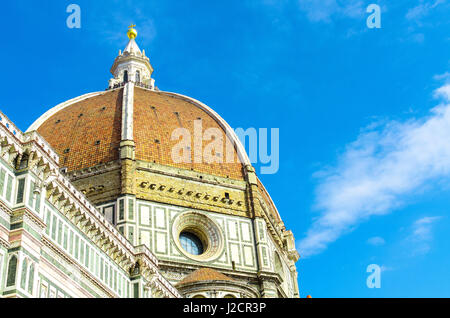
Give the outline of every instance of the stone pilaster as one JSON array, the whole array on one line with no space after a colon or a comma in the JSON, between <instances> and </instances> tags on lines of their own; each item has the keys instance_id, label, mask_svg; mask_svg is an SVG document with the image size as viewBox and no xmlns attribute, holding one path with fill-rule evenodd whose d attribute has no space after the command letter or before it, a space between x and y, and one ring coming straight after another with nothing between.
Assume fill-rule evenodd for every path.
<instances>
[{"instance_id":1,"label":"stone pilaster","mask_svg":"<svg viewBox=\"0 0 450 318\"><path fill-rule=\"evenodd\" d=\"M256 200L258 185L255 170L251 165L247 165L246 167L245 165L245 174L247 179L248 185L248 200L249 210L253 219L256 217L261 217L262 215L261 209L259 203L258 205Z\"/></svg>"}]
</instances>

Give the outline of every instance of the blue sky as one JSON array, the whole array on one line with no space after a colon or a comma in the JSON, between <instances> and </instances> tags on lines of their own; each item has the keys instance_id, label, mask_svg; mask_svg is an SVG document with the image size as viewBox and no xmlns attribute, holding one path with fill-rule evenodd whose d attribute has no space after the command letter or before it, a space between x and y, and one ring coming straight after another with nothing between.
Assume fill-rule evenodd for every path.
<instances>
[{"instance_id":1,"label":"blue sky","mask_svg":"<svg viewBox=\"0 0 450 318\"><path fill-rule=\"evenodd\" d=\"M0 23L3 32L0 109L23 130L44 112L59 103L82 94L105 89L110 77L109 70L118 51L126 46L126 27L134 21L140 34L137 40L151 60L157 85L160 89L189 95L209 105L234 127L280 128L280 169L277 174L260 176L275 202L288 228L293 230L302 258L298 264L300 289L303 296L310 294L314 297L450 297L450 241L449 237L450 139L450 0L370 0L366 0L156 1L17 1L3 2ZM365 7L373 2L382 7L382 29L367 29ZM78 30L66 28L66 6L76 2L82 9L82 27ZM382 269L381 289L368 289L366 284L368 264L378 264Z\"/></svg>"}]
</instances>

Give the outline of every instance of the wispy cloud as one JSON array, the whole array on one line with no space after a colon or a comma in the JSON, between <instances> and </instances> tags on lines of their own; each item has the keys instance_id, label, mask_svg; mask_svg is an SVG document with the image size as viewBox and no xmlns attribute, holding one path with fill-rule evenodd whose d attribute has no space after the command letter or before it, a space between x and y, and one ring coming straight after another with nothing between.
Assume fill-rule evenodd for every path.
<instances>
[{"instance_id":1,"label":"wispy cloud","mask_svg":"<svg viewBox=\"0 0 450 318\"><path fill-rule=\"evenodd\" d=\"M350 18L364 18L364 10L365 10L363 1L359 0L347 0L343 1L339 0L299 0L299 5L301 11L305 12L309 20L313 22L331 22L331 19L333 16Z\"/></svg>"},{"instance_id":2,"label":"wispy cloud","mask_svg":"<svg viewBox=\"0 0 450 318\"><path fill-rule=\"evenodd\" d=\"M425 217L415 221L412 227L412 233L407 240L413 243L413 247L411 250L413 256L427 254L431 248L430 244L433 238L433 231L432 233L433 225L442 218L438 216L432 217Z\"/></svg>"},{"instance_id":3,"label":"wispy cloud","mask_svg":"<svg viewBox=\"0 0 450 318\"><path fill-rule=\"evenodd\" d=\"M91 26L102 36L99 38L108 43L121 43L124 47L128 40L126 33L127 27L131 24L137 24L139 43L146 47L153 41L157 34L155 25L151 15L151 9L146 6L137 7L134 3L129 0L123 1L115 0L111 0L112 4L110 5L116 8L116 10L110 11L106 14L104 14L105 10L104 5L98 4L94 4L93 8L88 13L91 17Z\"/></svg>"},{"instance_id":4,"label":"wispy cloud","mask_svg":"<svg viewBox=\"0 0 450 318\"><path fill-rule=\"evenodd\" d=\"M404 38L402 38L402 41L410 41L415 42L420 44L424 42L426 37L424 31L424 27L429 28L433 28L438 26L442 24L442 21L439 19L433 19L433 15L437 13L437 9L439 6L439 10L445 10L444 4L448 9L447 0L427 0L425 1L421 0L419 4L413 7L408 10L405 16L406 20L409 22L407 30L408 35Z\"/></svg>"},{"instance_id":5,"label":"wispy cloud","mask_svg":"<svg viewBox=\"0 0 450 318\"><path fill-rule=\"evenodd\" d=\"M448 83L450 82L450 72L444 72L446 73L435 75L434 78L435 80L440 81L444 81Z\"/></svg>"},{"instance_id":6,"label":"wispy cloud","mask_svg":"<svg viewBox=\"0 0 450 318\"><path fill-rule=\"evenodd\" d=\"M447 1L445 0L437 0L433 1L427 1L416 6L408 10L406 17L409 20L414 20L419 23L421 19L427 16L431 11L432 10L441 4L445 3Z\"/></svg>"},{"instance_id":7,"label":"wispy cloud","mask_svg":"<svg viewBox=\"0 0 450 318\"><path fill-rule=\"evenodd\" d=\"M299 242L298 247L303 256L313 255L322 251L330 244L346 233L352 230L360 223L375 215L382 215L390 213L404 203L406 197L427 186L431 180L450 178L450 85L445 85L435 91L435 96L445 99L440 105L432 109L429 116L404 122L391 121L379 126L375 125L363 131L356 141L347 146L346 150L339 159L336 166L317 173L319 184L317 188L316 207L320 213L307 233L305 238Z\"/></svg>"},{"instance_id":8,"label":"wispy cloud","mask_svg":"<svg viewBox=\"0 0 450 318\"><path fill-rule=\"evenodd\" d=\"M428 240L431 238L431 225L436 221L440 219L442 217L424 217L414 222L414 229L413 234L416 239L421 241Z\"/></svg>"},{"instance_id":9,"label":"wispy cloud","mask_svg":"<svg viewBox=\"0 0 450 318\"><path fill-rule=\"evenodd\" d=\"M380 246L385 244L385 240L381 237L380 237L376 236L378 237L373 237L368 239L367 243L374 246Z\"/></svg>"},{"instance_id":10,"label":"wispy cloud","mask_svg":"<svg viewBox=\"0 0 450 318\"><path fill-rule=\"evenodd\" d=\"M392 267L390 267L388 266L382 265L381 268L381 272L386 272L396 270Z\"/></svg>"}]
</instances>

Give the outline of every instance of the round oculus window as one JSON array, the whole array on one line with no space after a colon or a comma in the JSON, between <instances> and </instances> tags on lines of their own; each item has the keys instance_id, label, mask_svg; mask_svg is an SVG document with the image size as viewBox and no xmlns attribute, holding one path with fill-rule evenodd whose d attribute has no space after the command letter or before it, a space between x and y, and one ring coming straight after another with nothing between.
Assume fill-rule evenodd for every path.
<instances>
[{"instance_id":1,"label":"round oculus window","mask_svg":"<svg viewBox=\"0 0 450 318\"><path fill-rule=\"evenodd\" d=\"M201 240L194 234L189 232L183 231L180 235L179 239L181 244L181 247L188 253L192 255L202 255L204 252L203 244Z\"/></svg>"},{"instance_id":2,"label":"round oculus window","mask_svg":"<svg viewBox=\"0 0 450 318\"><path fill-rule=\"evenodd\" d=\"M174 242L180 251L187 257L194 260L203 262L207 261L211 261L219 257L224 250L224 242L223 235L218 225L211 219L203 213L190 211L179 214L174 220L172 227L172 233Z\"/></svg>"}]
</instances>

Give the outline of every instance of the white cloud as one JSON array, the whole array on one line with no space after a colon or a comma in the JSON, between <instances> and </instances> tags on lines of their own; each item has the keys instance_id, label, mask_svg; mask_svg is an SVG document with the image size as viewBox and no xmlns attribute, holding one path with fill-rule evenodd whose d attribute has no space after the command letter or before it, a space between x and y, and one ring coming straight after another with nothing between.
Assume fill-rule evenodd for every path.
<instances>
[{"instance_id":1,"label":"white cloud","mask_svg":"<svg viewBox=\"0 0 450 318\"><path fill-rule=\"evenodd\" d=\"M450 84L446 84L435 91L435 97L437 97L437 98L441 97L450 101Z\"/></svg>"},{"instance_id":2,"label":"white cloud","mask_svg":"<svg viewBox=\"0 0 450 318\"><path fill-rule=\"evenodd\" d=\"M367 243L374 246L380 246L385 244L385 240L381 237L373 237L368 239Z\"/></svg>"},{"instance_id":3,"label":"white cloud","mask_svg":"<svg viewBox=\"0 0 450 318\"><path fill-rule=\"evenodd\" d=\"M413 248L411 250L413 256L426 254L430 249L430 243L433 238L432 228L434 223L442 217L434 217L425 217L415 221L412 227L412 233L408 240L413 244Z\"/></svg>"},{"instance_id":4,"label":"white cloud","mask_svg":"<svg viewBox=\"0 0 450 318\"><path fill-rule=\"evenodd\" d=\"M432 109L430 115L421 119L414 119L404 122L391 121L379 126L375 125L363 131L356 141L348 145L335 167L321 171L316 175L319 181L316 194L316 207L320 212L319 216L315 219L305 238L299 242L298 247L303 257L319 253L341 236L352 230L360 223L375 215L382 215L390 213L403 204L407 196L422 190L433 180L450 178L450 86L446 85L435 91L435 95L446 99L442 104Z\"/></svg>"},{"instance_id":5,"label":"white cloud","mask_svg":"<svg viewBox=\"0 0 450 318\"><path fill-rule=\"evenodd\" d=\"M339 0L299 0L299 4L300 10L306 13L309 20L313 22L330 22L333 16L337 16L351 18L364 18L365 9L363 6L363 1L359 0L347 0L343 1Z\"/></svg>"}]
</instances>

